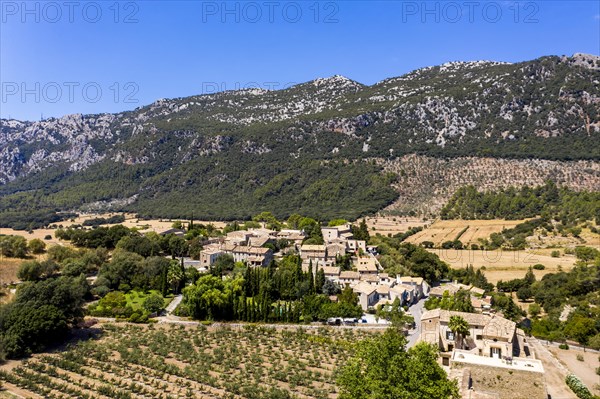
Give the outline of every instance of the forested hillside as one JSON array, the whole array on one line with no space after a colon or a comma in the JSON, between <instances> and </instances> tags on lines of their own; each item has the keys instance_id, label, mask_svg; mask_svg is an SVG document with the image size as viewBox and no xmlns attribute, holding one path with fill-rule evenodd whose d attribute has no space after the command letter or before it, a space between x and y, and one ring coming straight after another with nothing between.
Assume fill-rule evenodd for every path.
<instances>
[{"instance_id":1,"label":"forested hillside","mask_svg":"<svg viewBox=\"0 0 600 399\"><path fill-rule=\"evenodd\" d=\"M245 218L266 209L283 218L296 211L322 219L337 217L355 218L391 205L404 187L388 164L410 154L426 155L434 159L470 156L507 160L532 158L561 161L586 160L594 171L600 156L600 58L576 53L573 57L546 57L514 64L491 62L457 62L421 69L368 86L340 76L316 80L277 91L250 89L159 101L150 105L118 114L72 115L35 122L0 120L0 222L26 229L33 210L36 225L53 218L52 213L59 210L104 209L135 211L144 216L187 217L193 211L197 217L215 219ZM557 163L550 178L573 166Z\"/></svg>"},{"instance_id":2,"label":"forested hillside","mask_svg":"<svg viewBox=\"0 0 600 399\"><path fill-rule=\"evenodd\" d=\"M472 186L460 188L441 211L441 217L445 219L519 219L530 218L541 215L552 217L563 222L563 224L596 220L595 224L600 224L600 192L576 192L566 189L559 189L554 182L549 181L545 185L532 188L527 186L518 189L513 187L495 192L479 192Z\"/></svg>"}]
</instances>

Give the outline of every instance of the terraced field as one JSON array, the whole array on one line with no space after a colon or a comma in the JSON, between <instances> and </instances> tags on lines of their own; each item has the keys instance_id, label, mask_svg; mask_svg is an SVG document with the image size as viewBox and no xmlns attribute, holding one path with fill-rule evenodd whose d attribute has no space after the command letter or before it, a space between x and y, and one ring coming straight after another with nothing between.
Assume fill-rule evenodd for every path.
<instances>
[{"instance_id":1,"label":"terraced field","mask_svg":"<svg viewBox=\"0 0 600 399\"><path fill-rule=\"evenodd\" d=\"M375 217L369 217L365 218L370 233L374 235L378 233L385 236L392 235L405 232L411 228L416 227L425 227L432 223L431 220L422 220L424 218L392 216L377 216Z\"/></svg>"},{"instance_id":2,"label":"terraced field","mask_svg":"<svg viewBox=\"0 0 600 399\"><path fill-rule=\"evenodd\" d=\"M439 256L441 260L449 264L451 268L460 269L472 265L476 268L485 267L485 275L489 282L496 284L500 279L504 281L516 278L522 278L530 267L536 264L544 264L545 270L532 270L539 281L547 273L555 273L561 270L567 271L573 268L576 261L575 255L564 255L559 258L554 258L548 255L544 255L543 251L531 250L516 251L496 250L492 251L482 250L429 249L429 251Z\"/></svg>"},{"instance_id":3,"label":"terraced field","mask_svg":"<svg viewBox=\"0 0 600 399\"><path fill-rule=\"evenodd\" d=\"M435 246L440 246L445 241L454 241L460 234L460 240L464 245L479 244L478 239L488 239L490 234L500 232L504 229L511 229L524 220L508 220L496 219L494 220L437 220L432 225L420 232L408 238L406 241L416 244L420 244L424 241L429 241L433 242Z\"/></svg>"},{"instance_id":4,"label":"terraced field","mask_svg":"<svg viewBox=\"0 0 600 399\"><path fill-rule=\"evenodd\" d=\"M310 331L248 326L239 329L166 325L146 326L105 324L101 337L80 342L64 351L36 356L17 365L13 363L0 368L0 379L10 391L35 398L202 398L255 398L259 399L300 398L337 398L337 392L334 381L336 368L352 354L352 343L370 333L348 329L339 330L326 328Z\"/></svg>"}]
</instances>

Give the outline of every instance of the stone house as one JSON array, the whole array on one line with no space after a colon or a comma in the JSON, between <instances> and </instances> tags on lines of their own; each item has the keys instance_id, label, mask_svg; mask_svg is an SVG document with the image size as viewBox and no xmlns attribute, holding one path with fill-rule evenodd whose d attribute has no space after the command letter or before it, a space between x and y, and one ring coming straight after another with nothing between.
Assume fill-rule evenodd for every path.
<instances>
[{"instance_id":1,"label":"stone house","mask_svg":"<svg viewBox=\"0 0 600 399\"><path fill-rule=\"evenodd\" d=\"M318 261L327 261L327 247L324 245L302 245L300 249L300 255L303 260L311 259Z\"/></svg>"},{"instance_id":2,"label":"stone house","mask_svg":"<svg viewBox=\"0 0 600 399\"><path fill-rule=\"evenodd\" d=\"M420 340L436 345L443 352L451 352L455 349L462 349L477 355L496 358L510 358L521 355L524 346L517 336L516 323L496 315L489 315L434 309L423 313L421 320L421 333ZM460 316L469 324L469 336L462 338L461 348L457 348L457 335L447 327L451 316ZM449 358L448 354L442 357Z\"/></svg>"},{"instance_id":3,"label":"stone house","mask_svg":"<svg viewBox=\"0 0 600 399\"><path fill-rule=\"evenodd\" d=\"M374 258L368 257L360 257L356 258L353 258L353 263L357 271L361 276L366 275L373 275L377 276L378 272L377 265Z\"/></svg>"},{"instance_id":4,"label":"stone house","mask_svg":"<svg viewBox=\"0 0 600 399\"><path fill-rule=\"evenodd\" d=\"M208 268L214 264L219 256L225 253L219 249L212 248L208 248L201 251L199 260L201 268Z\"/></svg>"},{"instance_id":5,"label":"stone house","mask_svg":"<svg viewBox=\"0 0 600 399\"><path fill-rule=\"evenodd\" d=\"M340 284L344 286L348 285L351 286L358 284L360 281L360 275L358 272L352 271L343 271L340 273L339 280Z\"/></svg>"},{"instance_id":6,"label":"stone house","mask_svg":"<svg viewBox=\"0 0 600 399\"><path fill-rule=\"evenodd\" d=\"M358 294L359 303L362 309L365 311L369 308L374 306L378 300L378 296L377 292L376 287L372 285L365 282L360 282L353 287L353 291Z\"/></svg>"},{"instance_id":7,"label":"stone house","mask_svg":"<svg viewBox=\"0 0 600 399\"><path fill-rule=\"evenodd\" d=\"M322 227L321 230L323 237L324 241L328 243L334 241L332 240L341 239L345 240L352 237L351 229L350 224L344 224L344 225L329 227Z\"/></svg>"}]
</instances>

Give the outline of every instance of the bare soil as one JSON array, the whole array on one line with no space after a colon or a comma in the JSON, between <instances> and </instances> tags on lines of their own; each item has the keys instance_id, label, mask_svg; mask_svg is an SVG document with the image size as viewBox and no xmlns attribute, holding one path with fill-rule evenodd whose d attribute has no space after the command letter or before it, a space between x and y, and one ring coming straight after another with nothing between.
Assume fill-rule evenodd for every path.
<instances>
[{"instance_id":1,"label":"bare soil","mask_svg":"<svg viewBox=\"0 0 600 399\"><path fill-rule=\"evenodd\" d=\"M533 348L538 359L542 361L544 367L545 373L544 373L549 399L577 399L577 397L565 383L565 379L569 371L554 357L550 351L535 339L529 339L530 344Z\"/></svg>"},{"instance_id":2,"label":"bare soil","mask_svg":"<svg viewBox=\"0 0 600 399\"><path fill-rule=\"evenodd\" d=\"M532 372L507 370L502 368L481 366L468 366L472 384L472 392L475 396L502 399L547 399L544 378L544 374ZM455 363L452 368L462 369L465 366Z\"/></svg>"},{"instance_id":3,"label":"bare soil","mask_svg":"<svg viewBox=\"0 0 600 399\"><path fill-rule=\"evenodd\" d=\"M578 350L571 349L569 350L563 350L556 347L550 347L549 350L558 360L574 374L581 379L584 384L588 387L593 394L600 395L600 376L595 373L596 368L600 366L599 353L585 352ZM578 355L583 356L583 362L577 359Z\"/></svg>"}]
</instances>

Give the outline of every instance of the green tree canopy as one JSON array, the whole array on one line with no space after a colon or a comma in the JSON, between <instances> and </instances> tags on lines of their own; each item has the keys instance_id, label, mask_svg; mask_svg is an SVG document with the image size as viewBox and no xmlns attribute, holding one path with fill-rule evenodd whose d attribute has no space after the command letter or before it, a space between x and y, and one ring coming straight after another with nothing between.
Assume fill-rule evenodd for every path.
<instances>
[{"instance_id":1,"label":"green tree canopy","mask_svg":"<svg viewBox=\"0 0 600 399\"><path fill-rule=\"evenodd\" d=\"M454 315L449 318L448 328L456 334L457 338L456 342L458 347L462 349L463 345L464 338L470 334L469 329L469 325L467 321L461 316Z\"/></svg>"},{"instance_id":2,"label":"green tree canopy","mask_svg":"<svg viewBox=\"0 0 600 399\"><path fill-rule=\"evenodd\" d=\"M156 313L160 311L164 308L164 300L162 296L155 293L153 293L144 300L143 305L142 305L145 310L152 314L152 313Z\"/></svg>"},{"instance_id":3,"label":"green tree canopy","mask_svg":"<svg viewBox=\"0 0 600 399\"><path fill-rule=\"evenodd\" d=\"M337 379L340 390L339 399L408 399L419 398L438 399L459 398L459 393L457 381L450 381L442 368L437 362L438 351L429 344L421 343L406 351L405 346L407 341L399 329L389 328L382 335L365 339L357 344L355 355L342 366Z\"/></svg>"},{"instance_id":4,"label":"green tree canopy","mask_svg":"<svg viewBox=\"0 0 600 399\"><path fill-rule=\"evenodd\" d=\"M34 254L41 254L45 252L46 246L45 242L41 240L36 238L29 241L28 246L29 251Z\"/></svg>"}]
</instances>

